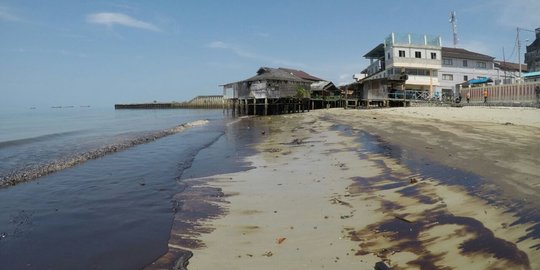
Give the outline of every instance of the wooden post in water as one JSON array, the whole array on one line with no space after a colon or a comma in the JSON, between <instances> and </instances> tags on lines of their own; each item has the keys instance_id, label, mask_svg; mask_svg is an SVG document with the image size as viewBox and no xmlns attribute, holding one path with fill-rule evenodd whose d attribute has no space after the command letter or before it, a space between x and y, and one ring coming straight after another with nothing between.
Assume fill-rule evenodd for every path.
<instances>
[{"instance_id":1,"label":"wooden post in water","mask_svg":"<svg viewBox=\"0 0 540 270\"><path fill-rule=\"evenodd\" d=\"M268 100L265 96L264 101L264 115L266 116L268 113Z\"/></svg>"}]
</instances>

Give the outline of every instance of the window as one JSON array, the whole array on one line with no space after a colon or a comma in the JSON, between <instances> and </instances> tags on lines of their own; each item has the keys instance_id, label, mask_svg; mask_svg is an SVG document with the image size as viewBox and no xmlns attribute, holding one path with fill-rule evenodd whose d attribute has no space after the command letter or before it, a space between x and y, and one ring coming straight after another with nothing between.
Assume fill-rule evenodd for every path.
<instances>
[{"instance_id":1,"label":"window","mask_svg":"<svg viewBox=\"0 0 540 270\"><path fill-rule=\"evenodd\" d=\"M431 54L431 59L437 59L437 54L433 52Z\"/></svg>"},{"instance_id":2,"label":"window","mask_svg":"<svg viewBox=\"0 0 540 270\"><path fill-rule=\"evenodd\" d=\"M399 52L399 57L405 57L405 51L403 50L399 50L398 54Z\"/></svg>"},{"instance_id":3,"label":"window","mask_svg":"<svg viewBox=\"0 0 540 270\"><path fill-rule=\"evenodd\" d=\"M477 62L477 68L481 68L485 69L486 67L486 63L484 62Z\"/></svg>"},{"instance_id":4,"label":"window","mask_svg":"<svg viewBox=\"0 0 540 270\"><path fill-rule=\"evenodd\" d=\"M419 51L415 51L415 58L421 58L421 52Z\"/></svg>"},{"instance_id":5,"label":"window","mask_svg":"<svg viewBox=\"0 0 540 270\"><path fill-rule=\"evenodd\" d=\"M386 58L391 59L391 57L390 53L388 53L388 57Z\"/></svg>"},{"instance_id":6,"label":"window","mask_svg":"<svg viewBox=\"0 0 540 270\"><path fill-rule=\"evenodd\" d=\"M443 65L453 65L452 59L444 58L443 59Z\"/></svg>"},{"instance_id":7,"label":"window","mask_svg":"<svg viewBox=\"0 0 540 270\"><path fill-rule=\"evenodd\" d=\"M468 64L467 60L463 60L463 67L467 67L468 65Z\"/></svg>"},{"instance_id":8,"label":"window","mask_svg":"<svg viewBox=\"0 0 540 270\"><path fill-rule=\"evenodd\" d=\"M463 76L463 81L468 81L468 76L466 75Z\"/></svg>"},{"instance_id":9,"label":"window","mask_svg":"<svg viewBox=\"0 0 540 270\"><path fill-rule=\"evenodd\" d=\"M453 75L451 74L443 74L442 77L443 80L453 81Z\"/></svg>"}]
</instances>

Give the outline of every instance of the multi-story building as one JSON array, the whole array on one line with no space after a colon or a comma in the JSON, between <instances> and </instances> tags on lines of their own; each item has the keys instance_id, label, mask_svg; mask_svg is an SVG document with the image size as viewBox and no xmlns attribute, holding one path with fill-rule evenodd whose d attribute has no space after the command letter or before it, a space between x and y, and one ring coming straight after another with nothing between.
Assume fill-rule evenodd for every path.
<instances>
[{"instance_id":1,"label":"multi-story building","mask_svg":"<svg viewBox=\"0 0 540 270\"><path fill-rule=\"evenodd\" d=\"M370 59L370 65L361 72L367 76L358 82L378 81L383 83L376 85L390 91L395 86L389 83L401 75L406 74L408 75L406 82L400 86L401 90L410 90L423 91L429 94L439 85L438 72L441 67L441 36L406 34L391 33L384 42L378 45L363 57Z\"/></svg>"},{"instance_id":2,"label":"multi-story building","mask_svg":"<svg viewBox=\"0 0 540 270\"><path fill-rule=\"evenodd\" d=\"M499 83L506 84L513 84L519 82L520 70L520 66L516 63L509 62L497 60L493 63L495 64L495 68L497 72L497 76L496 83L501 82ZM521 72L523 73L528 72L528 66L524 64L521 64Z\"/></svg>"},{"instance_id":3,"label":"multi-story building","mask_svg":"<svg viewBox=\"0 0 540 270\"><path fill-rule=\"evenodd\" d=\"M535 29L536 37L535 41L534 41L529 45L526 47L525 62L527 64L529 73L530 72L540 72L540 27Z\"/></svg>"},{"instance_id":4,"label":"multi-story building","mask_svg":"<svg viewBox=\"0 0 540 270\"><path fill-rule=\"evenodd\" d=\"M439 72L439 80L440 84L437 88L435 96L445 99L452 99L458 91L457 86L473 79L485 78L490 80L494 85L517 83L519 76L519 65L515 63L495 60L494 57L460 48L456 48L442 47L442 66ZM523 72L526 72L527 66L522 64L521 68Z\"/></svg>"},{"instance_id":5,"label":"multi-story building","mask_svg":"<svg viewBox=\"0 0 540 270\"><path fill-rule=\"evenodd\" d=\"M445 98L453 98L457 90L456 85L466 82L472 79L482 78L480 77L493 78L497 75L497 71L495 70L494 57L470 51L460 48L456 48L442 47L442 66L439 73L440 84L437 88L435 96Z\"/></svg>"}]
</instances>

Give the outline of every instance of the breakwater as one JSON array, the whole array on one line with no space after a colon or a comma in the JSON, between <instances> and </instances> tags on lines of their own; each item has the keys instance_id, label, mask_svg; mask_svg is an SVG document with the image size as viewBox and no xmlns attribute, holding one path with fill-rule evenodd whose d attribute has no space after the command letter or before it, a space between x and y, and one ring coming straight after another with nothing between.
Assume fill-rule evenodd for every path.
<instances>
[{"instance_id":1,"label":"breakwater","mask_svg":"<svg viewBox=\"0 0 540 270\"><path fill-rule=\"evenodd\" d=\"M191 108L223 108L223 95L206 95L204 96L198 96L186 102L161 102L145 103L123 104L115 104L115 109L168 109Z\"/></svg>"}]
</instances>

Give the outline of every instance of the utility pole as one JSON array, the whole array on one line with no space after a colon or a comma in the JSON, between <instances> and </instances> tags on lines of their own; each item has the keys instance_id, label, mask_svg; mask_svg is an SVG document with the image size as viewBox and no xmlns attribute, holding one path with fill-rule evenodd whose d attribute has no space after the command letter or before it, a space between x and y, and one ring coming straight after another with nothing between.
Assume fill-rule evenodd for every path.
<instances>
[{"instance_id":1,"label":"utility pole","mask_svg":"<svg viewBox=\"0 0 540 270\"><path fill-rule=\"evenodd\" d=\"M503 46L502 50L503 54L503 59L504 75L503 84L506 84L507 77L506 70L506 64L505 51Z\"/></svg>"},{"instance_id":2,"label":"utility pole","mask_svg":"<svg viewBox=\"0 0 540 270\"><path fill-rule=\"evenodd\" d=\"M525 31L532 32L534 33L535 31L533 30L517 27L517 38L518 56L519 74L519 82L521 82L522 76L521 56L521 47L520 34L520 30Z\"/></svg>"},{"instance_id":3,"label":"utility pole","mask_svg":"<svg viewBox=\"0 0 540 270\"><path fill-rule=\"evenodd\" d=\"M520 47L521 49L520 34L520 29L518 26L517 31L517 40L518 54L518 58L519 74L518 83L522 82L521 81L522 76L521 59L521 54Z\"/></svg>"}]
</instances>

